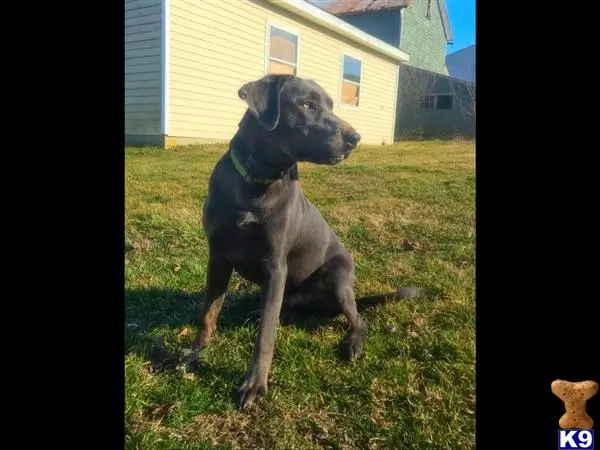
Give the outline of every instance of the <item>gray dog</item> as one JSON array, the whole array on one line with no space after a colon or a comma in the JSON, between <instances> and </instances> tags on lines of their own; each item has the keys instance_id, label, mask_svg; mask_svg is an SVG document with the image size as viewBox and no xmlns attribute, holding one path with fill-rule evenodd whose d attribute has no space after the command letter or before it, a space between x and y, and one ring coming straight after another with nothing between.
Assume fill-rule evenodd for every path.
<instances>
[{"instance_id":1,"label":"gray dog","mask_svg":"<svg viewBox=\"0 0 600 450\"><path fill-rule=\"evenodd\" d=\"M238 392L237 404L241 409L250 406L257 396L266 394L268 373L272 362L277 326L282 308L294 311L309 311L331 317L343 313L349 321L350 330L342 342L342 358L352 360L361 354L366 332L365 323L358 312L353 289L355 278L352 257L312 203L305 197L299 185L297 163L303 161L326 165L333 165L345 160L362 138L351 126L332 112L333 101L316 82L289 75L269 75L261 79L245 84L237 94L249 105L228 150L217 164L210 179L208 198L204 205L203 224L209 247L209 256L205 305L192 349L196 352L208 344L214 331L232 273L234 269L244 278L260 286L261 308L260 325L250 368ZM420 291L415 288L405 288L385 299L412 297ZM383 296L370 297L372 302L381 300Z\"/></svg>"}]
</instances>

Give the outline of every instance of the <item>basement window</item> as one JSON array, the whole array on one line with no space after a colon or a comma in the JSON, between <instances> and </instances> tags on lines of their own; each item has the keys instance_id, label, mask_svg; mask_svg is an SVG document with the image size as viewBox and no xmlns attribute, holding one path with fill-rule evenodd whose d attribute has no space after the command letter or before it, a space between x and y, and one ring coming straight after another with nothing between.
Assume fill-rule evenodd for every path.
<instances>
[{"instance_id":1,"label":"basement window","mask_svg":"<svg viewBox=\"0 0 600 450\"><path fill-rule=\"evenodd\" d=\"M436 109L440 109L447 110L453 109L453 96L451 95L437 95Z\"/></svg>"},{"instance_id":2,"label":"basement window","mask_svg":"<svg viewBox=\"0 0 600 450\"><path fill-rule=\"evenodd\" d=\"M362 61L356 58L347 55L343 55L342 64L342 79L341 100L341 104L346 105L359 106L360 88L362 65Z\"/></svg>"},{"instance_id":3,"label":"basement window","mask_svg":"<svg viewBox=\"0 0 600 450\"><path fill-rule=\"evenodd\" d=\"M267 44L267 66L266 70L267 74L286 74L297 75L298 67L298 35L294 33L269 24L268 31Z\"/></svg>"},{"instance_id":4,"label":"basement window","mask_svg":"<svg viewBox=\"0 0 600 450\"><path fill-rule=\"evenodd\" d=\"M453 109L453 95L447 94L436 94L432 95L422 96L421 95L419 105L421 109L428 109L449 110Z\"/></svg>"}]
</instances>

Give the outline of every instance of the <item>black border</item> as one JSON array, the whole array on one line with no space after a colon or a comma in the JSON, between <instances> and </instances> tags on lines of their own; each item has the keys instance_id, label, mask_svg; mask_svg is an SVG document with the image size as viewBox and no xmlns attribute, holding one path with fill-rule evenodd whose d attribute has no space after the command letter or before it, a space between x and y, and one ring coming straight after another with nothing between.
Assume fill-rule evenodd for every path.
<instances>
[{"instance_id":1,"label":"black border","mask_svg":"<svg viewBox=\"0 0 600 450\"><path fill-rule=\"evenodd\" d=\"M557 379L572 381L593 380L600 383L598 326L598 314L593 312L596 295L597 265L594 260L598 245L594 240L598 229L593 191L597 193L595 169L586 155L590 152L589 130L584 117L574 112L586 109L574 104L581 73L558 61L556 55L560 48L552 38L557 36L551 28L566 36L582 24L561 19L556 9L542 7L536 2L500 6L491 2L477 2L477 91L478 95L477 168L477 447L484 449L497 447L557 449L558 422L564 411L564 404L551 391L551 382ZM600 392L588 402L587 412L595 420L594 429L600 424ZM577 59L574 49L568 55Z\"/></svg>"},{"instance_id":2,"label":"black border","mask_svg":"<svg viewBox=\"0 0 600 450\"><path fill-rule=\"evenodd\" d=\"M6 13L7 25L18 25L13 42L25 56L14 60L4 69L24 86L5 82L5 95L13 93L27 109L9 111L20 130L5 130L5 143L13 143L9 151L23 162L4 165L5 173L14 172L17 181L11 197L21 194L21 210L9 215L23 237L8 239L24 257L20 265L24 280L11 279L7 282L26 290L11 301L24 309L18 315L4 310L5 322L17 325L14 338L18 340L15 371L23 386L9 390L23 410L11 410L11 415L18 415L27 428L18 434L28 441L59 442L61 447L87 448L91 442L103 448L123 448L124 436L123 288L124 284L124 48L123 44L124 6L122 2L82 3L74 5L58 3L29 5ZM32 35L31 45L21 38L25 30Z\"/></svg>"},{"instance_id":3,"label":"black border","mask_svg":"<svg viewBox=\"0 0 600 450\"><path fill-rule=\"evenodd\" d=\"M594 123L590 123L582 105L574 105L578 95L562 86L580 86L586 92L595 78L589 70L584 78L570 61L577 61L574 45L560 51L555 41L586 26L583 12L571 23L561 18L561 10L523 1L514 5L477 2L477 85L479 105L477 143L477 440L479 448L556 448L558 421L563 412L562 402L549 391L553 379L600 381L594 335L598 316L591 311L596 298L597 210ZM57 4L36 6L37 22L26 9L21 14L37 32L36 44L23 60L10 61L12 75L33 74L44 95L28 99L29 113L18 116L22 125L35 125L36 137L29 127L17 132L26 142L9 150L28 164L37 162L38 170L7 164L4 172L16 172L23 186L38 184L25 198L24 214L11 216L27 242L24 286L31 292L32 301L23 301L26 316L39 318L31 333L16 329L19 339L32 338L27 348L46 360L36 370L19 372L31 386L37 386L34 404L45 408L35 426L48 426L49 433L29 431L26 438L57 436L61 442L96 443L107 449L122 445L124 433L123 282L124 209L124 95L123 3L80 3L75 10ZM588 413L600 424L600 393L588 403ZM23 88L31 88L31 77Z\"/></svg>"}]
</instances>

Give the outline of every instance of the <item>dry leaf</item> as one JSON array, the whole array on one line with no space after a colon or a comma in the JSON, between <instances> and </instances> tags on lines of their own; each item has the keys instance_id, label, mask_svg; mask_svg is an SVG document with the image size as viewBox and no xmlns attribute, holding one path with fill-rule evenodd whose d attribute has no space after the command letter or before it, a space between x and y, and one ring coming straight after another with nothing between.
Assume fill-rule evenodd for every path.
<instances>
[{"instance_id":1,"label":"dry leaf","mask_svg":"<svg viewBox=\"0 0 600 450\"><path fill-rule=\"evenodd\" d=\"M133 243L131 247L134 249L132 250L141 251L145 251L149 250L150 246L150 241L143 239L139 240L141 241L137 241Z\"/></svg>"},{"instance_id":2,"label":"dry leaf","mask_svg":"<svg viewBox=\"0 0 600 450\"><path fill-rule=\"evenodd\" d=\"M182 329L178 335L180 337L188 336L191 332L191 330L187 327L186 327Z\"/></svg>"},{"instance_id":3,"label":"dry leaf","mask_svg":"<svg viewBox=\"0 0 600 450\"><path fill-rule=\"evenodd\" d=\"M405 239L403 242L403 247L405 251L409 251L422 249L421 248L421 244L417 242L410 242L409 240Z\"/></svg>"},{"instance_id":4,"label":"dry leaf","mask_svg":"<svg viewBox=\"0 0 600 450\"><path fill-rule=\"evenodd\" d=\"M244 279L241 279L241 280L237 282L233 290L233 291L237 292L246 290L250 289L251 285L252 284L248 281Z\"/></svg>"}]
</instances>

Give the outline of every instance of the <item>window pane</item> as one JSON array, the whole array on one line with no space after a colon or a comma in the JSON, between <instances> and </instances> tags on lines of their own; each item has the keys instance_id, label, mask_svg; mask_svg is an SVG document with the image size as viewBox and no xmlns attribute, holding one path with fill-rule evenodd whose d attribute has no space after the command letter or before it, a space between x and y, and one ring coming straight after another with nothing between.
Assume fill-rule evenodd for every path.
<instances>
[{"instance_id":1,"label":"window pane","mask_svg":"<svg viewBox=\"0 0 600 450\"><path fill-rule=\"evenodd\" d=\"M437 99L437 109L452 109L453 107L453 97L450 95L439 95Z\"/></svg>"},{"instance_id":2,"label":"window pane","mask_svg":"<svg viewBox=\"0 0 600 450\"><path fill-rule=\"evenodd\" d=\"M295 67L287 64L271 60L269 62L268 72L272 74L288 74L295 75L296 71Z\"/></svg>"},{"instance_id":3,"label":"window pane","mask_svg":"<svg viewBox=\"0 0 600 450\"><path fill-rule=\"evenodd\" d=\"M297 50L297 36L274 27L271 27L270 32L270 56L275 58L296 64Z\"/></svg>"},{"instance_id":4,"label":"window pane","mask_svg":"<svg viewBox=\"0 0 600 450\"><path fill-rule=\"evenodd\" d=\"M358 60L349 56L344 55L344 60L343 77L344 79L358 83L360 83L361 62Z\"/></svg>"},{"instance_id":5,"label":"window pane","mask_svg":"<svg viewBox=\"0 0 600 450\"><path fill-rule=\"evenodd\" d=\"M423 108L433 108L434 104L434 97L432 96L422 96L420 100L420 107Z\"/></svg>"},{"instance_id":6,"label":"window pane","mask_svg":"<svg viewBox=\"0 0 600 450\"><path fill-rule=\"evenodd\" d=\"M356 84L350 83L344 81L342 84L342 103L351 105L358 106L358 102L359 94L360 87Z\"/></svg>"}]
</instances>

